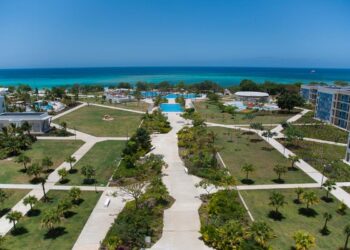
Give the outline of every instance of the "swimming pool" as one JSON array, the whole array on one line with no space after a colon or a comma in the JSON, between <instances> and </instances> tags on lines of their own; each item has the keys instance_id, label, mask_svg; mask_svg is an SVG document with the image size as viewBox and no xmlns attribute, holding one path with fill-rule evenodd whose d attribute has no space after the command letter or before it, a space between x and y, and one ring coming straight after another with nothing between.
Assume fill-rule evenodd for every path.
<instances>
[{"instance_id":1,"label":"swimming pool","mask_svg":"<svg viewBox=\"0 0 350 250\"><path fill-rule=\"evenodd\" d=\"M196 94L192 93L186 94L181 94L171 93L165 96L165 97L169 99L174 98L178 98L176 97L182 96L186 99L192 99L196 98Z\"/></svg>"},{"instance_id":2,"label":"swimming pool","mask_svg":"<svg viewBox=\"0 0 350 250\"><path fill-rule=\"evenodd\" d=\"M140 93L144 96L142 97L148 98L152 98L157 96L160 95L160 92L156 91L143 91Z\"/></svg>"},{"instance_id":3,"label":"swimming pool","mask_svg":"<svg viewBox=\"0 0 350 250\"><path fill-rule=\"evenodd\" d=\"M162 103L160 106L161 111L166 112L183 112L183 109L181 105L177 103L175 104Z\"/></svg>"}]
</instances>

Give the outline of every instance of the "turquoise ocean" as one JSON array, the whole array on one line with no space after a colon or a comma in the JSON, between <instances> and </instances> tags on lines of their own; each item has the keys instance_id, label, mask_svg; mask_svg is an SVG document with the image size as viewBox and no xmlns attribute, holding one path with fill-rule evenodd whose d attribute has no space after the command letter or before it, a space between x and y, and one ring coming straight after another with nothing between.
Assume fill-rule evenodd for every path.
<instances>
[{"instance_id":1,"label":"turquoise ocean","mask_svg":"<svg viewBox=\"0 0 350 250\"><path fill-rule=\"evenodd\" d=\"M245 67L111 67L105 68L61 68L39 69L0 69L0 86L6 86L22 84L28 84L32 87L41 88L70 85L77 83L80 84L100 84L104 86L121 82L127 82L134 83L138 81L142 81L152 83L158 83L162 81L168 81L171 83L176 83L180 81L187 83L195 83L207 80L214 81L223 86L230 86L239 84L242 79L250 79L258 83L262 83L265 81L270 81L282 83L292 83L297 82L308 83L312 81L320 81L328 83L338 80L346 81L350 82L350 69L328 69L324 68L320 69L314 68L267 68Z\"/></svg>"}]
</instances>

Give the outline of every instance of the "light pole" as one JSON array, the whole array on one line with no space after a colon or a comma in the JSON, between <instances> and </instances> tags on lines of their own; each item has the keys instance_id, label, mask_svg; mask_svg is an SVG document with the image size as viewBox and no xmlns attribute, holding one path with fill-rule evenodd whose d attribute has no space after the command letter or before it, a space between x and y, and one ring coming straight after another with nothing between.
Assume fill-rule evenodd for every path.
<instances>
[{"instance_id":1,"label":"light pole","mask_svg":"<svg viewBox=\"0 0 350 250\"><path fill-rule=\"evenodd\" d=\"M324 164L323 170L322 173L321 185L320 188L322 188L324 179L324 175L326 171L328 172L330 171L332 167L330 163L328 164Z\"/></svg>"}]
</instances>

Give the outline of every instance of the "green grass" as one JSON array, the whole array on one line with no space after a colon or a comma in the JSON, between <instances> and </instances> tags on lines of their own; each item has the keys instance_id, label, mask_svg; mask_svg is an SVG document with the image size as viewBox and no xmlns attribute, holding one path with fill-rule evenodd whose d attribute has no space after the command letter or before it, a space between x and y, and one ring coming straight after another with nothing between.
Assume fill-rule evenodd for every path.
<instances>
[{"instance_id":1,"label":"green grass","mask_svg":"<svg viewBox=\"0 0 350 250\"><path fill-rule=\"evenodd\" d=\"M310 111L308 112L299 119L293 123L311 123L322 124L322 122L318 120L314 119L315 113L314 111Z\"/></svg>"},{"instance_id":2,"label":"green grass","mask_svg":"<svg viewBox=\"0 0 350 250\"><path fill-rule=\"evenodd\" d=\"M82 192L81 198L84 200L80 205L70 210L70 217L62 220L58 227L56 238L47 234L48 230L44 228L41 228L41 222L43 211L46 209L56 207L59 200L61 200L68 195L68 191L49 191L48 195L51 199L51 201L47 203L39 202L34 208L40 211L39 215L29 217L25 216L17 225L17 228L22 229L22 234L14 235L10 232L6 235L4 246L5 249L26 249L28 250L33 249L37 250L44 249L42 250L55 249L72 249L73 246L85 224L89 216L101 194L102 193L88 192Z\"/></svg>"},{"instance_id":3,"label":"green grass","mask_svg":"<svg viewBox=\"0 0 350 250\"><path fill-rule=\"evenodd\" d=\"M78 171L68 175L67 178L70 181L65 184L70 185L85 185L84 181L84 177L81 173L81 168L85 165L89 165L93 166L96 170L96 179L97 185L106 185L108 182L121 158L121 153L125 146L126 142L124 141L104 141L98 143L94 145L92 149L72 168Z\"/></svg>"},{"instance_id":4,"label":"green grass","mask_svg":"<svg viewBox=\"0 0 350 250\"><path fill-rule=\"evenodd\" d=\"M52 157L53 165L52 169L57 167L64 162L65 158L74 153L83 143L82 141L68 140L37 140L32 146L31 148L23 153L28 156L32 159L32 162L40 162L46 156ZM27 174L23 172L23 165L15 162L16 157L8 158L0 161L0 183L26 183L30 182L31 178Z\"/></svg>"},{"instance_id":5,"label":"green grass","mask_svg":"<svg viewBox=\"0 0 350 250\"><path fill-rule=\"evenodd\" d=\"M304 137L317 139L331 141L342 143L347 143L348 135L349 137L349 132L340 129L334 126L330 125L314 124L316 125L304 125L298 126L300 125L294 126L303 133Z\"/></svg>"},{"instance_id":6,"label":"green grass","mask_svg":"<svg viewBox=\"0 0 350 250\"><path fill-rule=\"evenodd\" d=\"M285 144L287 148L288 148L296 154L301 158L322 173L325 164L331 164L333 170L329 171L325 171L325 176L332 178L337 181L350 181L350 167L342 161L345 157L346 147L320 143L305 141L298 141L296 145L290 145L282 140L280 142Z\"/></svg>"},{"instance_id":7,"label":"green grass","mask_svg":"<svg viewBox=\"0 0 350 250\"><path fill-rule=\"evenodd\" d=\"M278 237L270 242L274 249L290 249L294 244L293 235L296 230L306 230L316 237L316 242L317 246L312 249L328 249L330 250L337 249L343 245L345 241L345 236L342 232L345 226L350 220L350 212L343 216L337 213L336 211L340 203L334 198L334 202L328 203L322 200L321 200L319 204L311 206L317 213L314 217L308 217L305 215L299 213L300 209L305 208L305 204L297 204L293 202L296 197L293 189L277 190L284 195L288 204L281 208L280 211L284 217L281 221L275 220L269 217L269 212L274 209L269 205L269 197L274 190L240 191L251 212L255 220L263 220L270 224L277 236ZM323 215L326 212L331 213L334 217L328 222L328 227L331 232L328 236L323 236L319 231L323 226L324 222ZM326 191L319 189L311 189L320 197L324 195ZM309 188L307 191L311 191Z\"/></svg>"},{"instance_id":8,"label":"green grass","mask_svg":"<svg viewBox=\"0 0 350 250\"><path fill-rule=\"evenodd\" d=\"M128 135L130 136L138 127L141 121L141 114L125 111L116 110L94 106L90 105L92 106L83 107L56 120L55 119L55 123L66 122L68 127L83 132L96 136L117 136L125 137ZM106 114L110 116L115 120L108 121L104 121L103 118Z\"/></svg>"},{"instance_id":9,"label":"green grass","mask_svg":"<svg viewBox=\"0 0 350 250\"><path fill-rule=\"evenodd\" d=\"M3 189L7 196L7 198L4 202L0 204L0 217L1 217L5 214L10 211L12 207L18 203L30 190L18 189Z\"/></svg>"},{"instance_id":10,"label":"green grass","mask_svg":"<svg viewBox=\"0 0 350 250\"><path fill-rule=\"evenodd\" d=\"M234 176L241 182L245 180L245 173L241 171L241 167L246 163L254 165L255 171L249 175L249 178L253 180L257 184L275 183L277 176L273 170L273 169L276 164L281 164L290 167L291 164L285 157L254 133L248 133L230 129L215 127L209 127L208 129L213 130L217 136L216 143L219 148L220 155L231 173ZM315 182L300 170L292 170L283 175L282 177L286 183L296 183ZM231 134L226 133L232 133L232 142L228 141L231 139Z\"/></svg>"},{"instance_id":11,"label":"green grass","mask_svg":"<svg viewBox=\"0 0 350 250\"><path fill-rule=\"evenodd\" d=\"M278 124L283 122L287 120L291 117L297 114L300 110L295 110L290 113L275 112L273 113L265 111L260 111L254 112L255 116L253 119L245 119L246 114L241 113L237 113L233 120L231 115L227 113L222 113L218 107L206 101L207 102L194 102L197 113L198 111L202 116L202 118L209 122L225 124L249 124L253 123L272 124Z\"/></svg>"},{"instance_id":12,"label":"green grass","mask_svg":"<svg viewBox=\"0 0 350 250\"><path fill-rule=\"evenodd\" d=\"M140 101L139 103L135 100L136 101L122 103L118 104L112 104L106 101L102 101L102 98L97 98L99 99L93 98L83 98L81 100L86 102L100 104L108 106L123 108L140 111L144 111L145 113L148 109L148 106L149 104L143 101Z\"/></svg>"}]
</instances>

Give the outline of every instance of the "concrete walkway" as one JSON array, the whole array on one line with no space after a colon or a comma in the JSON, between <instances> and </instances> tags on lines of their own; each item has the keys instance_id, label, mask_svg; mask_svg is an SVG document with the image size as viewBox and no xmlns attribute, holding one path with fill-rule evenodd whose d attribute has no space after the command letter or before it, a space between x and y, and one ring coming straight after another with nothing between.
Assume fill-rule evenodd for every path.
<instances>
[{"instance_id":1,"label":"concrete walkway","mask_svg":"<svg viewBox=\"0 0 350 250\"><path fill-rule=\"evenodd\" d=\"M102 194L94 209L90 215L85 225L73 247L73 250L97 250L100 246L100 242L102 242L106 235L109 229L117 216L123 208L125 204L127 199L119 195L115 197L111 195L115 190L107 189ZM110 201L108 206L104 205L107 199L111 200Z\"/></svg>"},{"instance_id":2,"label":"concrete walkway","mask_svg":"<svg viewBox=\"0 0 350 250\"><path fill-rule=\"evenodd\" d=\"M141 114L145 114L147 112L135 110L124 108L117 107L105 105L93 103L89 103L89 105L94 106L96 106L106 108L118 110L130 112Z\"/></svg>"},{"instance_id":3,"label":"concrete walkway","mask_svg":"<svg viewBox=\"0 0 350 250\"><path fill-rule=\"evenodd\" d=\"M155 147L153 153L164 155L164 161L168 164L168 168L163 171L164 175L163 180L168 189L171 196L176 200L170 209L165 210L164 217L164 225L162 237L151 249L164 250L174 250L195 249L193 250L210 249L199 238L200 223L198 209L201 204L198 191L194 185L198 182L198 178L188 175L185 171L185 167L178 154L177 137L176 133L184 126L184 120L180 115L168 113L168 118L173 129L167 134L160 134L152 136L152 143Z\"/></svg>"}]
</instances>

